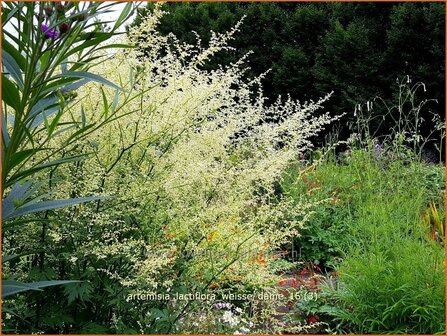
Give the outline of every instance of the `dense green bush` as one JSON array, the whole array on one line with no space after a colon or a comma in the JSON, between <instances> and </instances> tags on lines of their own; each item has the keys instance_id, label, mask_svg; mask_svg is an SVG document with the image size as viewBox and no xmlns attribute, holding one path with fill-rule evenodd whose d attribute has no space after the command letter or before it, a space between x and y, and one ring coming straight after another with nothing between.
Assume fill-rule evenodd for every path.
<instances>
[{"instance_id":1,"label":"dense green bush","mask_svg":"<svg viewBox=\"0 0 447 336\"><path fill-rule=\"evenodd\" d=\"M303 167L296 165L289 170L284 176L281 184L281 188L285 197L293 199L301 199L304 194L307 199L320 202L318 206L313 209L311 220L302 229L299 236L295 237L292 245L286 247L293 250L293 259L297 259L301 262L307 264L311 263L330 270L336 263L341 254L341 246L346 236L346 229L345 220L350 216L350 189L354 183L345 174L335 174L331 173L331 180L327 181L323 174L330 173L330 169L339 167L335 162L329 167L329 161L324 164L317 166L318 176L316 171L308 171L303 173Z\"/></svg>"}]
</instances>

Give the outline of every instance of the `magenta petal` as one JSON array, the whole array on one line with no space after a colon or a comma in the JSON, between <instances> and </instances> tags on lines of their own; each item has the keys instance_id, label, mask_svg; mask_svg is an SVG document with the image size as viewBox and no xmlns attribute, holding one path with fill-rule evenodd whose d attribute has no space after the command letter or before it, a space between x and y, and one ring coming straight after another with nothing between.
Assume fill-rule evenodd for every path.
<instances>
[{"instance_id":1,"label":"magenta petal","mask_svg":"<svg viewBox=\"0 0 447 336\"><path fill-rule=\"evenodd\" d=\"M50 29L48 25L42 24L41 27L42 32L44 32L46 38L56 39L59 35L58 31L55 29Z\"/></svg>"}]
</instances>

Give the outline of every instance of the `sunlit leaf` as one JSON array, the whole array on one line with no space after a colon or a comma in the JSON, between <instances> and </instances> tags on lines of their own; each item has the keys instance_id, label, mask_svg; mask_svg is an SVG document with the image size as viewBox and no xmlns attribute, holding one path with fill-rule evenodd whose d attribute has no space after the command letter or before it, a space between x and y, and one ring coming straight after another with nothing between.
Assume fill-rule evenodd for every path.
<instances>
[{"instance_id":1,"label":"sunlit leaf","mask_svg":"<svg viewBox=\"0 0 447 336\"><path fill-rule=\"evenodd\" d=\"M54 79L59 78L64 78L71 77L88 79L111 87L117 90L123 91L122 90L122 89L116 85L100 76L92 73L81 71L77 71L71 72L73 71L69 71L61 75L57 75L53 77Z\"/></svg>"},{"instance_id":2,"label":"sunlit leaf","mask_svg":"<svg viewBox=\"0 0 447 336\"><path fill-rule=\"evenodd\" d=\"M13 213L8 216L10 217L3 217L3 220L10 219L34 213L37 213L49 210L66 207L88 202L107 199L111 197L102 197L98 196L96 197L86 197L70 199L65 199L45 201L34 204L28 205L26 204L18 208L14 209Z\"/></svg>"}]
</instances>

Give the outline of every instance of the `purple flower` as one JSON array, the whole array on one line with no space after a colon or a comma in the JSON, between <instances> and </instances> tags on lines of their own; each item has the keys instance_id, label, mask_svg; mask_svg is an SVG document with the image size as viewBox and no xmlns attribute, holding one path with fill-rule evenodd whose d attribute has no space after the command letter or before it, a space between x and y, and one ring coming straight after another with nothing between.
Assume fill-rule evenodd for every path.
<instances>
[{"instance_id":1,"label":"purple flower","mask_svg":"<svg viewBox=\"0 0 447 336\"><path fill-rule=\"evenodd\" d=\"M218 303L214 304L214 306L216 309L220 309L219 310L224 308L229 309L231 308L231 305L228 303Z\"/></svg>"},{"instance_id":2,"label":"purple flower","mask_svg":"<svg viewBox=\"0 0 447 336\"><path fill-rule=\"evenodd\" d=\"M381 157L383 150L383 148L381 144L376 142L373 149L373 156L377 159L379 159Z\"/></svg>"},{"instance_id":3,"label":"purple flower","mask_svg":"<svg viewBox=\"0 0 447 336\"><path fill-rule=\"evenodd\" d=\"M55 29L50 29L48 25L42 24L41 29L43 33L44 31L46 39L47 38L56 39L59 35L58 31Z\"/></svg>"}]
</instances>

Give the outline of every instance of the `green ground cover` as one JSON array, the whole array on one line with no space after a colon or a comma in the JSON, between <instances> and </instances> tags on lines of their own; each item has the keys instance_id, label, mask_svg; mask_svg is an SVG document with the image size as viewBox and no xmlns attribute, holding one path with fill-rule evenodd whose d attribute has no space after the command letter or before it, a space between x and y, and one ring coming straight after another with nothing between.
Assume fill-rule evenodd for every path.
<instances>
[{"instance_id":1,"label":"green ground cover","mask_svg":"<svg viewBox=\"0 0 447 336\"><path fill-rule=\"evenodd\" d=\"M319 265L327 271L336 273L335 280L324 287L320 303L303 309L322 314L334 330L357 333L442 333L444 329L445 303L444 295L445 287L444 239L442 235L433 239L432 231L435 224L424 219L433 201L441 216L445 219L445 171L443 166L424 163L412 157L404 159L395 159L391 152L376 153L372 150L355 149L337 161L333 155L303 177L292 174L283 186L287 197L299 197L307 189L308 197L327 198L327 202L318 207L313 218L295 241L295 246L302 246L302 260Z\"/></svg>"}]
</instances>

